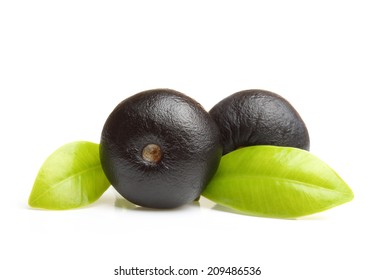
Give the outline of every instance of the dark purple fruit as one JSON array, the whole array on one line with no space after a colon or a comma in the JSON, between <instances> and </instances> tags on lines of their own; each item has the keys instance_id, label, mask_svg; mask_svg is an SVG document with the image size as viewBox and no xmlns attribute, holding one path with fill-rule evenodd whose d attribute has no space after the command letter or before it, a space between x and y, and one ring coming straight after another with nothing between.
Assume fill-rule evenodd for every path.
<instances>
[{"instance_id":1,"label":"dark purple fruit","mask_svg":"<svg viewBox=\"0 0 375 280\"><path fill-rule=\"evenodd\" d=\"M121 102L109 116L103 128L100 145L100 156L103 169L110 182L123 197L137 205L153 208L174 208L191 202L199 196L218 167L222 152L220 133L216 124L205 110L196 101L181 93L168 89L153 89L136 94Z\"/></svg>"},{"instance_id":2,"label":"dark purple fruit","mask_svg":"<svg viewBox=\"0 0 375 280\"><path fill-rule=\"evenodd\" d=\"M220 130L223 147L223 154L228 153L238 148L247 146L258 145L269 145L293 147L309 150L310 143L308 131L302 119L298 113L287 100L277 94L263 90L245 90L233 94L222 100L211 109L209 113L218 125Z\"/></svg>"}]
</instances>

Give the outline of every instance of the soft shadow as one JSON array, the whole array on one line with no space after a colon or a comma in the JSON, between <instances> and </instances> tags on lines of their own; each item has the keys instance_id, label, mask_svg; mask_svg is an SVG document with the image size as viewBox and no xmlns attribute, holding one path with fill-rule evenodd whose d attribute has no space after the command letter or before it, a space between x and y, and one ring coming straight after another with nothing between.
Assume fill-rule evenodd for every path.
<instances>
[{"instance_id":1,"label":"soft shadow","mask_svg":"<svg viewBox=\"0 0 375 280\"><path fill-rule=\"evenodd\" d=\"M217 204L216 204L210 208L211 210L223 212L233 214L250 217L263 218L271 218L269 217L265 217L253 215L247 214L238 210L227 207Z\"/></svg>"},{"instance_id":2,"label":"soft shadow","mask_svg":"<svg viewBox=\"0 0 375 280\"><path fill-rule=\"evenodd\" d=\"M229 213L234 214L239 214L245 216L252 216L247 214L246 214L240 211L233 209L217 204L210 208L213 210Z\"/></svg>"},{"instance_id":3,"label":"soft shadow","mask_svg":"<svg viewBox=\"0 0 375 280\"><path fill-rule=\"evenodd\" d=\"M123 198L117 197L115 199L114 206L117 208L131 210L133 210L141 207L134 204Z\"/></svg>"},{"instance_id":4,"label":"soft shadow","mask_svg":"<svg viewBox=\"0 0 375 280\"><path fill-rule=\"evenodd\" d=\"M327 219L326 216L322 215L321 213L313 214L296 218L287 218L269 217L259 216L247 214L237 210L233 209L217 204L216 204L210 208L213 210L234 214L238 214L244 216L254 217L268 219L287 220L296 221L300 220L313 221L322 221Z\"/></svg>"},{"instance_id":5,"label":"soft shadow","mask_svg":"<svg viewBox=\"0 0 375 280\"><path fill-rule=\"evenodd\" d=\"M194 201L186 205L177 208L167 209L156 209L139 206L132 203L124 198L116 196L115 200L114 205L117 209L130 210L142 211L149 212L164 212L177 211L186 210L186 208L193 207L200 207L200 205L199 201Z\"/></svg>"}]
</instances>

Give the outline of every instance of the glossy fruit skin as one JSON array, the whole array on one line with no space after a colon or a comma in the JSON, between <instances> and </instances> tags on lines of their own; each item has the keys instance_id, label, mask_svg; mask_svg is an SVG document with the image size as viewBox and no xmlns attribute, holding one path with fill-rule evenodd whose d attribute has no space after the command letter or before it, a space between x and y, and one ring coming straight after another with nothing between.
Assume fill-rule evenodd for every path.
<instances>
[{"instance_id":1,"label":"glossy fruit skin","mask_svg":"<svg viewBox=\"0 0 375 280\"><path fill-rule=\"evenodd\" d=\"M100 156L103 169L107 177L116 190L125 198L135 204L146 207L163 209L179 207L196 199L201 193L218 168L222 153L222 148L219 129L208 113L196 101L181 93L170 89L153 89L136 94L124 100L115 108L106 121L102 131L100 146ZM149 153L146 146L151 148L154 153ZM161 147L155 151L153 147ZM156 154L156 161L152 160Z\"/></svg>"},{"instance_id":2,"label":"glossy fruit skin","mask_svg":"<svg viewBox=\"0 0 375 280\"><path fill-rule=\"evenodd\" d=\"M308 131L304 122L298 113L289 102L279 95L269 91L254 89L237 92L231 95L221 101L208 112L218 125L220 130L223 147L223 154L226 154L238 148L247 146L258 145L270 145L292 147L309 150L310 144Z\"/></svg>"}]
</instances>

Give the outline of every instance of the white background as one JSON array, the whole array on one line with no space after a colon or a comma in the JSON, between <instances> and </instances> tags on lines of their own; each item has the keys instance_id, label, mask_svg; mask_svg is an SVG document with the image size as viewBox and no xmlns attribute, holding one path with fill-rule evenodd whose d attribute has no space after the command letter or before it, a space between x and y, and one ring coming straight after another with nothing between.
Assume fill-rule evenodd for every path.
<instances>
[{"instance_id":1,"label":"white background","mask_svg":"<svg viewBox=\"0 0 375 280\"><path fill-rule=\"evenodd\" d=\"M375 193L373 181L374 163L374 102L375 44L374 39L375 11L370 1L191 1L0 1L0 86L1 154L0 231L1 279L114 279L127 278L113 275L113 270L119 266L194 268L206 270L208 266L261 266L262 274L257 277L214 277L221 279L375 279L373 264L375 247L374 236ZM68 211L46 211L30 209L26 203L36 175L45 158L63 144L78 140L99 142L101 130L107 116L121 100L140 91L163 86L178 90L196 99L208 110L221 99L239 90L257 88L273 91L285 97L299 112L309 128L312 152L332 166L351 187L356 195L353 201L328 211L296 220L267 219L236 214L218 207L206 200L171 211L153 211L130 207L110 188L100 200L86 208ZM206 279L211 277L202 275L180 279ZM150 276L136 279L174 279Z\"/></svg>"}]
</instances>

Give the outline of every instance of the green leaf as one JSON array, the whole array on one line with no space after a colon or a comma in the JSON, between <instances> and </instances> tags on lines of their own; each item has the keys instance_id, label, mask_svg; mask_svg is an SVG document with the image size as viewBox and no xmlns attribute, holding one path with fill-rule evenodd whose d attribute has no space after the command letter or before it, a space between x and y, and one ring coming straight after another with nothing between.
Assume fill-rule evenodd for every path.
<instances>
[{"instance_id":1,"label":"green leaf","mask_svg":"<svg viewBox=\"0 0 375 280\"><path fill-rule=\"evenodd\" d=\"M335 171L317 157L306 151L294 148L270 146L253 146L236 150L223 156L217 172L201 195L219 204L241 211L250 215L281 218L294 218L320 212L352 200L354 196L351 190Z\"/></svg>"},{"instance_id":2,"label":"green leaf","mask_svg":"<svg viewBox=\"0 0 375 280\"><path fill-rule=\"evenodd\" d=\"M94 143L82 141L78 141L64 145L49 156L40 169L36 179L28 201L31 207L59 210L75 208L90 204L95 201L107 190L110 185L102 169L99 154L99 145Z\"/></svg>"}]
</instances>

